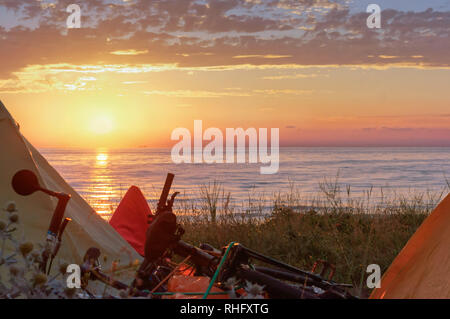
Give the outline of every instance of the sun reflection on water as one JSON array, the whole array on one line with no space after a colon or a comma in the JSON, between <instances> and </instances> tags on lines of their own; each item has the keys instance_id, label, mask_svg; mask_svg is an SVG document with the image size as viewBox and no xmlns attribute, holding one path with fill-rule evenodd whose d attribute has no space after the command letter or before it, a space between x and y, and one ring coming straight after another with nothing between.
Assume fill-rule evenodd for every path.
<instances>
[{"instance_id":1,"label":"sun reflection on water","mask_svg":"<svg viewBox=\"0 0 450 319\"><path fill-rule=\"evenodd\" d=\"M96 165L99 166L104 167L102 166L107 166L108 162L108 158L109 158L107 153L98 153L96 157Z\"/></svg>"},{"instance_id":2,"label":"sun reflection on water","mask_svg":"<svg viewBox=\"0 0 450 319\"><path fill-rule=\"evenodd\" d=\"M116 193L113 186L113 181L111 177L110 165L110 161L109 156L107 151L102 150L97 152L95 164L93 168L91 182L92 180L92 188L90 196L92 200L91 205L98 214L104 218L106 218L112 214L112 200L116 197Z\"/></svg>"}]
</instances>

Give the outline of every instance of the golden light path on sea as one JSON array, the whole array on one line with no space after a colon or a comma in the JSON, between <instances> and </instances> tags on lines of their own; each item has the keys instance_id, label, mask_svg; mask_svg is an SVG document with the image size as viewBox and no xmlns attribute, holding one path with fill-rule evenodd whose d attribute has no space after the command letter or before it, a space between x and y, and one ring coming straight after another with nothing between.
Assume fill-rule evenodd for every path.
<instances>
[{"instance_id":1,"label":"golden light path on sea","mask_svg":"<svg viewBox=\"0 0 450 319\"><path fill-rule=\"evenodd\" d=\"M112 201L117 195L114 189L113 184L109 170L110 170L109 165L110 167L109 156L107 150L102 149L97 152L96 156L96 160L92 176L92 189L90 197L90 203L93 208L98 214L104 218L106 218L111 215L112 211Z\"/></svg>"}]
</instances>

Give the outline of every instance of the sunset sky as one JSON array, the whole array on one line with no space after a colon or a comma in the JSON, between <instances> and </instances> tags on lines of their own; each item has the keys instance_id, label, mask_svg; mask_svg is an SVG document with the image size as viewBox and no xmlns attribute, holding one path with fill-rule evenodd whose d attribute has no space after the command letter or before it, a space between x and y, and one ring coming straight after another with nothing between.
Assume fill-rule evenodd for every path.
<instances>
[{"instance_id":1,"label":"sunset sky","mask_svg":"<svg viewBox=\"0 0 450 319\"><path fill-rule=\"evenodd\" d=\"M334 1L322 0L58 0L0 0L0 98L21 126L23 134L38 147L162 147L174 145L169 136L176 127L193 128L194 119L203 120L203 127L280 128L281 146L340 146L401 145L450 146L450 0L413 1L409 0ZM381 29L368 29L366 6L375 2L382 8ZM67 5L80 4L82 29L66 29Z\"/></svg>"}]
</instances>

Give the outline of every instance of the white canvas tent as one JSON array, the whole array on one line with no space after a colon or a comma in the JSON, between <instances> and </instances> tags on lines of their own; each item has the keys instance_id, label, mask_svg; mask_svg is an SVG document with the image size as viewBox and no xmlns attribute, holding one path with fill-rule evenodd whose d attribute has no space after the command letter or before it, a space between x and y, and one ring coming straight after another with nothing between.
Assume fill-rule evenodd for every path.
<instances>
[{"instance_id":1,"label":"white canvas tent","mask_svg":"<svg viewBox=\"0 0 450 319\"><path fill-rule=\"evenodd\" d=\"M102 219L78 193L74 190L27 140L20 132L19 127L2 103L0 101L0 208L8 201L16 201L20 223L19 233L23 232L26 239L35 243L43 243L57 201L39 191L25 198L15 193L11 185L12 178L17 171L24 169L32 170L38 177L40 183L43 187L53 191L67 193L72 196L67 208L65 217L69 217L73 220L68 225L64 234L61 248L58 255L59 259L69 263L80 263L87 249L91 247L96 247L100 249L103 256L107 255L109 262L120 259L120 264L127 264L131 260L142 259L136 252L107 222ZM103 265L104 269L111 265Z\"/></svg>"},{"instance_id":2,"label":"white canvas tent","mask_svg":"<svg viewBox=\"0 0 450 319\"><path fill-rule=\"evenodd\" d=\"M383 276L381 282L381 287L373 291L371 298L376 299L446 299L450 298L450 195L448 195L425 220L395 259Z\"/></svg>"}]
</instances>

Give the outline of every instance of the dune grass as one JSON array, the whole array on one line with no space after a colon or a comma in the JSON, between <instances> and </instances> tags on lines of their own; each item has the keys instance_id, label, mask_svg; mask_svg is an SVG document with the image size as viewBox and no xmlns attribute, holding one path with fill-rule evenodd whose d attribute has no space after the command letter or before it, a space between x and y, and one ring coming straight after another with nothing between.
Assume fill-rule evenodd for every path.
<instances>
[{"instance_id":1,"label":"dune grass","mask_svg":"<svg viewBox=\"0 0 450 319\"><path fill-rule=\"evenodd\" d=\"M288 191L267 196L250 190L246 202L236 203L220 182L215 181L202 186L193 194L181 194L177 199L174 210L186 231L183 240L195 245L207 243L219 248L233 241L271 257L309 271L317 259L326 260L336 266L335 281L352 284L354 288L351 292L363 298L368 297L370 290L366 287L367 265L378 264L383 273L423 221L450 190L450 183L439 192L418 192L414 190L399 195L395 191L381 188L355 192L350 186L339 183L339 175L334 179L324 179L319 185L319 193L312 196L306 196L292 182ZM156 205L156 201L151 201L152 210Z\"/></svg>"},{"instance_id":2,"label":"dune grass","mask_svg":"<svg viewBox=\"0 0 450 319\"><path fill-rule=\"evenodd\" d=\"M443 197L447 190L437 193L428 192L421 194L398 195L392 194L388 197L382 189L377 191L377 197L373 188L365 191L362 196L354 198L350 186L342 188L337 181L325 181L319 185L321 192L316 198L305 200L293 187L289 193L274 195L273 206L268 213L262 215L261 198L249 199L246 209L235 209L230 203L230 196L216 183L204 186L201 191L205 199L199 205L185 200L177 212L186 231L183 240L193 244L208 243L219 248L232 241L238 242L261 253L306 270L310 270L315 261L320 259L329 261L337 267L334 280L354 285L353 293L363 298L367 297L371 291L366 287L367 269L368 264L378 264L384 272L412 235L435 206Z\"/></svg>"}]
</instances>

